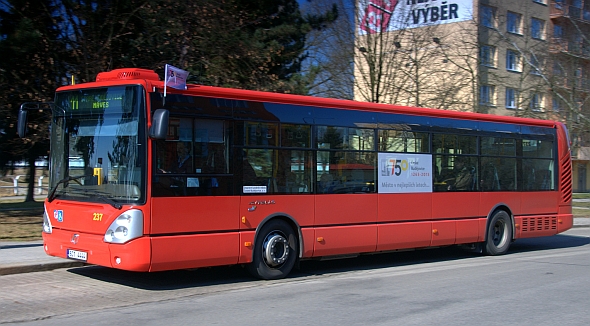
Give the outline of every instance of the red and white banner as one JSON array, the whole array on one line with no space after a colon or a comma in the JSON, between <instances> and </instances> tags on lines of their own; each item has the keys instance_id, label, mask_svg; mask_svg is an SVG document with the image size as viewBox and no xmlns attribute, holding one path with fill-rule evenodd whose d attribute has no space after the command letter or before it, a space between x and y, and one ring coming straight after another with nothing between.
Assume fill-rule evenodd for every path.
<instances>
[{"instance_id":1,"label":"red and white banner","mask_svg":"<svg viewBox=\"0 0 590 326\"><path fill-rule=\"evenodd\" d=\"M360 20L359 24L360 30L370 34L387 31L390 22L391 16L399 0L361 0L358 7L361 12L359 14Z\"/></svg>"},{"instance_id":2,"label":"red and white banner","mask_svg":"<svg viewBox=\"0 0 590 326\"><path fill-rule=\"evenodd\" d=\"M459 22L473 19L473 0L436 0L359 0L358 13L359 20L358 24L359 28L358 33L362 35L406 29L416 28L441 24Z\"/></svg>"}]
</instances>

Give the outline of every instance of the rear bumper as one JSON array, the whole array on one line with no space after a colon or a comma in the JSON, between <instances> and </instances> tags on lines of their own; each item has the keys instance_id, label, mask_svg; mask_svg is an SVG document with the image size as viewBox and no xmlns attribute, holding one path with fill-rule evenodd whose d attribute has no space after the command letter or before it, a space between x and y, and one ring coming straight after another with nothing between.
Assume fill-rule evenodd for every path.
<instances>
[{"instance_id":1,"label":"rear bumper","mask_svg":"<svg viewBox=\"0 0 590 326\"><path fill-rule=\"evenodd\" d=\"M84 233L62 230L54 228L51 234L43 233L44 249L47 254L53 256L68 259L67 254L68 249L80 251L88 253L86 263L97 265L132 271L138 271L142 272L149 271L151 260L151 251L150 240L147 236L136 239L124 244L114 244L104 243L102 235Z\"/></svg>"},{"instance_id":2,"label":"rear bumper","mask_svg":"<svg viewBox=\"0 0 590 326\"><path fill-rule=\"evenodd\" d=\"M574 219L573 214L561 214L559 215L558 216L558 233L561 233L568 230L572 228L574 223Z\"/></svg>"}]
</instances>

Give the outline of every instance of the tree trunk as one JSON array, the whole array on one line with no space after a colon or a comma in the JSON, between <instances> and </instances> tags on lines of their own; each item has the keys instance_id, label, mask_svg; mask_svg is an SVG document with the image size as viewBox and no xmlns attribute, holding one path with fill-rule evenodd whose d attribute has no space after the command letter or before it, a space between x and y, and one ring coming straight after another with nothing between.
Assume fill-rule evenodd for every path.
<instances>
[{"instance_id":1,"label":"tree trunk","mask_svg":"<svg viewBox=\"0 0 590 326\"><path fill-rule=\"evenodd\" d=\"M34 201L35 179L36 166L35 165L36 158L33 154L28 157L28 166L29 166L27 194L26 197L25 202L30 202Z\"/></svg>"}]
</instances>

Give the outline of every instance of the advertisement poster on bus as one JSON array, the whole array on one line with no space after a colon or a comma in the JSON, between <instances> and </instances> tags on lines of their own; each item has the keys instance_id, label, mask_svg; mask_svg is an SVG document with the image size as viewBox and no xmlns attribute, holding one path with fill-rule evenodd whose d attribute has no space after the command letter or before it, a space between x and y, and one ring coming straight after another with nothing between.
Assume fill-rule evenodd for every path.
<instances>
[{"instance_id":1,"label":"advertisement poster on bus","mask_svg":"<svg viewBox=\"0 0 590 326\"><path fill-rule=\"evenodd\" d=\"M360 35L380 33L406 29L410 29L441 24L454 23L473 19L473 0L448 0L444 1L440 0L360 0L358 8L358 23Z\"/></svg>"},{"instance_id":2,"label":"advertisement poster on bus","mask_svg":"<svg viewBox=\"0 0 590 326\"><path fill-rule=\"evenodd\" d=\"M429 192L433 192L432 161L432 155L426 154L411 154L389 153L378 153L379 166L378 177L378 193L408 193Z\"/></svg>"}]
</instances>

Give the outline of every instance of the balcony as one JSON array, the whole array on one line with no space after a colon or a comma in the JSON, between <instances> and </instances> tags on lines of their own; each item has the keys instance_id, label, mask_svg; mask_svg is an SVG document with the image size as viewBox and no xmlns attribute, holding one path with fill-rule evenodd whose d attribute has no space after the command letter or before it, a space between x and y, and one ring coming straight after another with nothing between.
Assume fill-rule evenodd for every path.
<instances>
[{"instance_id":1,"label":"balcony","mask_svg":"<svg viewBox=\"0 0 590 326\"><path fill-rule=\"evenodd\" d=\"M552 78L554 78L554 82L561 87L572 90L575 89L579 92L588 93L590 92L590 78L571 77L567 77L563 76L563 77L556 76Z\"/></svg>"},{"instance_id":2,"label":"balcony","mask_svg":"<svg viewBox=\"0 0 590 326\"><path fill-rule=\"evenodd\" d=\"M552 18L567 17L581 22L590 23L590 7L586 6L584 9L569 5L565 5L560 3L552 2L551 4L550 17Z\"/></svg>"},{"instance_id":3,"label":"balcony","mask_svg":"<svg viewBox=\"0 0 590 326\"><path fill-rule=\"evenodd\" d=\"M590 45L582 40L578 42L574 40L565 38L551 38L549 46L549 51L554 53L559 52L565 52L570 53L583 58L590 59Z\"/></svg>"}]
</instances>

